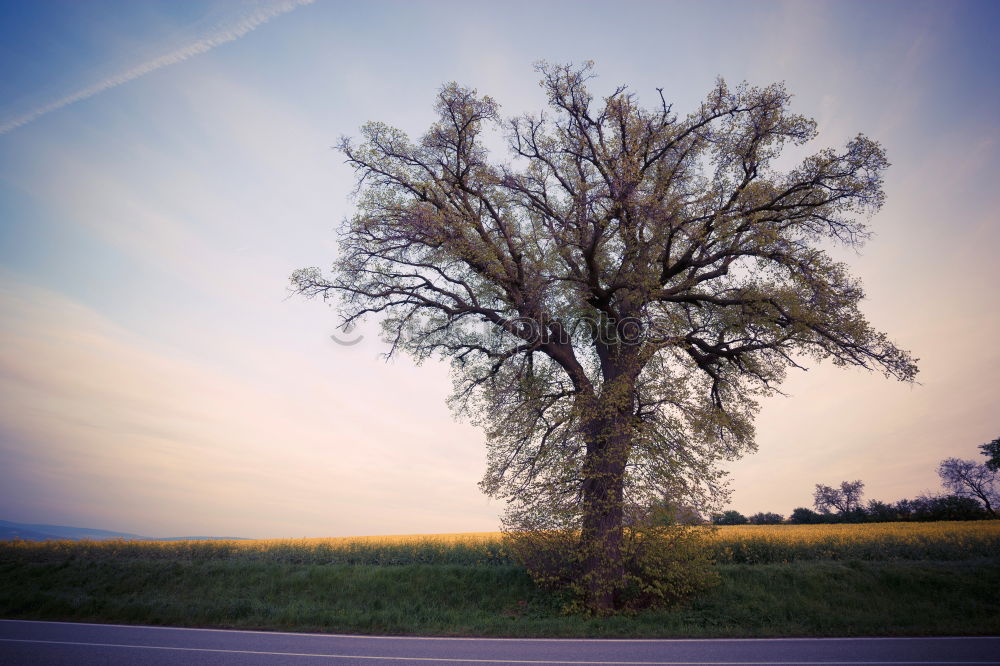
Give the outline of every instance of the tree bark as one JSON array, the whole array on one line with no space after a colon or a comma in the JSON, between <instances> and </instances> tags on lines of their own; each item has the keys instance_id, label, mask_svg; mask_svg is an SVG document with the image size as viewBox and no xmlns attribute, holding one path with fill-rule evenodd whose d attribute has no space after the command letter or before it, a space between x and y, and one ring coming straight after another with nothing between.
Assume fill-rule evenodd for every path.
<instances>
[{"instance_id":1,"label":"tree bark","mask_svg":"<svg viewBox=\"0 0 1000 666\"><path fill-rule=\"evenodd\" d=\"M622 551L624 506L624 474L629 455L630 443L627 419L611 418L592 423L587 433L587 444L582 488L583 510L580 551L583 566L582 579L585 588L586 602L591 611L600 614L610 613L616 608L616 595L624 578L624 564Z\"/></svg>"}]
</instances>

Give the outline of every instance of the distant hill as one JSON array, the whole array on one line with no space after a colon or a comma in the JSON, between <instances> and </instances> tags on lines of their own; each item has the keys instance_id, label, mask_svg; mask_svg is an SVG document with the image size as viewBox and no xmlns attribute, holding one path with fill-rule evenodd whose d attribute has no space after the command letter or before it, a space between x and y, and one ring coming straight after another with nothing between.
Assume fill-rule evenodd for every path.
<instances>
[{"instance_id":1,"label":"distant hill","mask_svg":"<svg viewBox=\"0 0 1000 666\"><path fill-rule=\"evenodd\" d=\"M24 524L0 520L0 534L4 534L4 538L10 539L16 537L35 540L40 539L92 539L96 540L122 538L140 539L145 537L135 534L88 528L41 524ZM9 533L13 533L9 536L5 536Z\"/></svg>"},{"instance_id":2,"label":"distant hill","mask_svg":"<svg viewBox=\"0 0 1000 666\"><path fill-rule=\"evenodd\" d=\"M12 540L16 539L31 540L42 540L59 539L61 537L32 530L4 525L0 525L0 540Z\"/></svg>"},{"instance_id":3,"label":"distant hill","mask_svg":"<svg viewBox=\"0 0 1000 666\"><path fill-rule=\"evenodd\" d=\"M118 539L153 540L168 540L172 541L187 540L242 540L242 537L220 536L149 537L131 533L125 533L99 529L40 524L24 524L0 520L0 540L12 540L16 539L31 540L53 540L60 539L79 540L83 539L98 540Z\"/></svg>"}]
</instances>

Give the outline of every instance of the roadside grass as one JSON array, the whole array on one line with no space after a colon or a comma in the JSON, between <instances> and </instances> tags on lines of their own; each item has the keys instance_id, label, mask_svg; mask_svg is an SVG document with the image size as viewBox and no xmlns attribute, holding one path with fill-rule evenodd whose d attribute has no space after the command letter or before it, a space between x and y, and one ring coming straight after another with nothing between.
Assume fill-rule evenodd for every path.
<instances>
[{"instance_id":1,"label":"roadside grass","mask_svg":"<svg viewBox=\"0 0 1000 666\"><path fill-rule=\"evenodd\" d=\"M11 618L347 633L549 637L674 637L944 635L996 634L1000 629L1000 612L994 592L1000 588L1000 561L976 560L957 562L800 562L782 565L721 565L721 585L684 608L607 618L561 615L559 600L537 590L521 569L510 566L408 565L389 567L346 565L297 565L241 561L174 562L133 560L121 561L0 565L0 616Z\"/></svg>"},{"instance_id":2,"label":"roadside grass","mask_svg":"<svg viewBox=\"0 0 1000 666\"><path fill-rule=\"evenodd\" d=\"M10 548L0 548L0 617L8 618L344 633L543 637L696 637L930 635L979 635L1000 633L1000 557L942 561L798 561L782 564L720 564L721 583L683 608L604 618L561 614L561 600L536 588L522 569L513 565L404 564L392 566L277 562L259 559L102 557L10 558Z\"/></svg>"}]
</instances>

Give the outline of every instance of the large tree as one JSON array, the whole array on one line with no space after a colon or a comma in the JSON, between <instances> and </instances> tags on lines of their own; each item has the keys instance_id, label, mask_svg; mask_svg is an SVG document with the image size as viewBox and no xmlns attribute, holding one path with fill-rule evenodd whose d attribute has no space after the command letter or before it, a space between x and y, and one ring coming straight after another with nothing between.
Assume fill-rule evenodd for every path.
<instances>
[{"instance_id":1,"label":"large tree","mask_svg":"<svg viewBox=\"0 0 1000 666\"><path fill-rule=\"evenodd\" d=\"M816 136L814 121L788 111L790 96L781 85L730 87L720 79L700 105L686 116L677 115L661 93L654 108L644 108L624 85L597 102L587 88L592 68L542 64L538 66L550 112L502 120L495 100L452 82L437 97L438 120L417 142L382 122L364 124L360 146L345 137L338 146L358 175L357 215L346 221L332 275L313 268L295 272L292 283L302 294L338 297L345 325L369 314L379 315L389 346L423 359L437 355L451 359L456 379L454 406L485 427L490 452L483 491L508 501L507 528L565 527L577 529L588 606L599 612L613 608L622 570L622 535L634 508L660 502L666 489L679 501L697 505L720 488L719 462L754 449L752 423L759 398L775 393L787 370L813 358L872 369L907 382L917 373L913 359L869 325L858 308L863 289L824 248L837 244L858 248L868 236L862 218L883 203L882 172L888 166L881 145L859 134L841 150L823 149L784 173L771 165L787 143L801 144ZM485 145L490 127L504 131L511 161L490 162Z\"/></svg>"},{"instance_id":2,"label":"large tree","mask_svg":"<svg viewBox=\"0 0 1000 666\"><path fill-rule=\"evenodd\" d=\"M1000 490L997 486L998 472L989 467L989 463L979 464L972 460L965 460L952 457L942 461L939 466L938 473L943 485L952 493L961 497L968 497L981 501L990 515L996 517L996 509L1000 503Z\"/></svg>"},{"instance_id":3,"label":"large tree","mask_svg":"<svg viewBox=\"0 0 1000 666\"><path fill-rule=\"evenodd\" d=\"M839 489L817 483L814 493L814 508L823 513L830 513L831 509L835 509L839 512L846 515L851 513L860 508L863 495L864 483L858 479L852 482L843 481Z\"/></svg>"}]
</instances>

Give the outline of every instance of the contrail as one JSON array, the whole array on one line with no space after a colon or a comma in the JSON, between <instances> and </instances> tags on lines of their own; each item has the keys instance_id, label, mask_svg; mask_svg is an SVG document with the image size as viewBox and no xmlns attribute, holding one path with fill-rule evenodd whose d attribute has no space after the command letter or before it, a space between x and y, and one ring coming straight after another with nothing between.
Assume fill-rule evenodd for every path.
<instances>
[{"instance_id":1,"label":"contrail","mask_svg":"<svg viewBox=\"0 0 1000 666\"><path fill-rule=\"evenodd\" d=\"M41 116L125 83L163 67L181 62L225 43L234 41L276 17L289 12L301 6L311 4L315 0L282 0L257 9L250 13L237 19L233 24L222 27L190 44L164 55L145 62L37 108L29 112L9 120L0 120L0 134L5 134L36 119Z\"/></svg>"}]
</instances>

